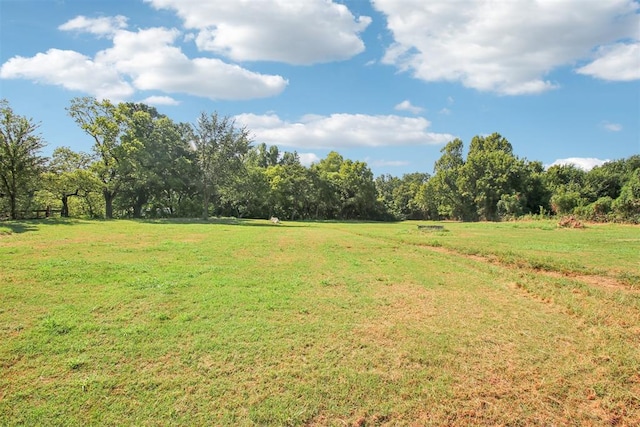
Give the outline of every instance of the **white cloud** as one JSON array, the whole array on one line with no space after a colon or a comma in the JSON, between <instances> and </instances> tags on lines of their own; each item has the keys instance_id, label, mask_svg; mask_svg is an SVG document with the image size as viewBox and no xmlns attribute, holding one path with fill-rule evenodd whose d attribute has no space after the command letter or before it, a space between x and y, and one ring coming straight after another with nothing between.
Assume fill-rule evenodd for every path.
<instances>
[{"instance_id":1,"label":"white cloud","mask_svg":"<svg viewBox=\"0 0 640 427\"><path fill-rule=\"evenodd\" d=\"M628 81L640 79L640 43L627 44L619 43L599 48L597 52L597 58L591 63L576 70L579 74L589 75L600 79L614 81Z\"/></svg>"},{"instance_id":2,"label":"white cloud","mask_svg":"<svg viewBox=\"0 0 640 427\"><path fill-rule=\"evenodd\" d=\"M88 32L89 33L100 36L108 36L113 34L118 30L123 29L127 27L127 18L121 15L113 17L88 18L81 15L74 18L63 24L58 27L59 30L66 31Z\"/></svg>"},{"instance_id":3,"label":"white cloud","mask_svg":"<svg viewBox=\"0 0 640 427\"><path fill-rule=\"evenodd\" d=\"M449 115L451 114L451 110L445 107L438 111L440 112L437 113L444 115Z\"/></svg>"},{"instance_id":4,"label":"white cloud","mask_svg":"<svg viewBox=\"0 0 640 427\"><path fill-rule=\"evenodd\" d=\"M318 156L314 153L298 153L299 159L300 159L300 163L305 166L309 166L314 163L318 163L321 160L319 156Z\"/></svg>"},{"instance_id":5,"label":"white cloud","mask_svg":"<svg viewBox=\"0 0 640 427\"><path fill-rule=\"evenodd\" d=\"M183 93L213 99L224 99L239 100L266 97L280 94L289 82L279 75L265 75L213 58L188 58L174 43L180 33L177 29L149 28L137 31L117 30L112 36L113 46L97 53L93 59L77 52L53 49L30 58L16 57L9 59L0 69L0 78L24 78L47 84L59 85L68 89L81 91L100 98L109 98L115 101L128 99L136 89L162 91L166 93Z\"/></svg>"},{"instance_id":6,"label":"white cloud","mask_svg":"<svg viewBox=\"0 0 640 427\"><path fill-rule=\"evenodd\" d=\"M171 97L167 96L150 96L141 101L141 102L145 104L154 105L160 105L175 106L180 104L180 102Z\"/></svg>"},{"instance_id":7,"label":"white cloud","mask_svg":"<svg viewBox=\"0 0 640 427\"><path fill-rule=\"evenodd\" d=\"M345 5L326 0L307 0L301 1L279 0L245 1L195 1L173 0L144 0L157 9L173 9L183 21L186 28L198 30L196 41L198 48L228 57L235 61L254 61L259 60L276 61L299 65L304 65L348 59L363 51L365 47L359 35L371 23L371 18L366 16L355 17Z\"/></svg>"},{"instance_id":8,"label":"white cloud","mask_svg":"<svg viewBox=\"0 0 640 427\"><path fill-rule=\"evenodd\" d=\"M119 31L113 38L113 47L98 53L95 60L112 64L118 71L131 77L134 85L140 90L160 90L170 93L183 93L215 99L247 99L271 96L278 94L286 87L287 81L279 75L266 75L253 72L236 65L226 63L216 58L189 58L177 47L172 44L180 33L177 29L149 28L137 32Z\"/></svg>"},{"instance_id":9,"label":"white cloud","mask_svg":"<svg viewBox=\"0 0 640 427\"><path fill-rule=\"evenodd\" d=\"M597 166L600 166L611 160L603 160L595 158L584 158L572 157L574 158L559 159L555 161L549 166L563 165L573 165L583 170L588 171L592 169Z\"/></svg>"},{"instance_id":10,"label":"white cloud","mask_svg":"<svg viewBox=\"0 0 640 427\"><path fill-rule=\"evenodd\" d=\"M39 53L30 58L18 56L11 58L0 67L0 78L9 79L19 78L32 80L38 83L61 86L66 89L88 93L99 98L110 98L114 100L121 100L130 97L134 92L134 88L122 78L115 68L110 65L94 61L90 58L77 52L68 50L51 49L44 53Z\"/></svg>"},{"instance_id":11,"label":"white cloud","mask_svg":"<svg viewBox=\"0 0 640 427\"><path fill-rule=\"evenodd\" d=\"M588 1L580 0L548 1L505 1L483 0L434 1L414 0L373 0L374 7L387 16L387 25L395 40L385 53L383 61L426 81L446 81L461 82L464 86L505 95L534 94L557 88L558 84L545 77L557 67L571 66L580 60L588 60L596 48L613 44L623 40L638 40L639 4L633 0ZM628 71L632 53L629 48L616 47L600 52L601 58L582 68L580 72L602 78L621 79L638 75ZM621 63L620 67L608 63L617 61Z\"/></svg>"},{"instance_id":12,"label":"white cloud","mask_svg":"<svg viewBox=\"0 0 640 427\"><path fill-rule=\"evenodd\" d=\"M308 115L296 122L288 122L281 119L276 114L259 115L251 114L242 114L235 117L238 123L245 125L252 130L255 141L273 145L313 148L336 149L355 147L401 146L420 145L430 145L443 144L455 138L453 135L427 132L430 122L423 118L410 118L393 115L335 114L328 116Z\"/></svg>"},{"instance_id":13,"label":"white cloud","mask_svg":"<svg viewBox=\"0 0 640 427\"><path fill-rule=\"evenodd\" d=\"M604 121L604 122L601 123L601 126L606 130L612 132L618 132L622 130L623 128L621 124Z\"/></svg>"},{"instance_id":14,"label":"white cloud","mask_svg":"<svg viewBox=\"0 0 640 427\"><path fill-rule=\"evenodd\" d=\"M414 114L418 114L422 112L423 108L418 107L411 104L410 100L405 100L395 106L395 110L404 111L408 111Z\"/></svg>"}]
</instances>

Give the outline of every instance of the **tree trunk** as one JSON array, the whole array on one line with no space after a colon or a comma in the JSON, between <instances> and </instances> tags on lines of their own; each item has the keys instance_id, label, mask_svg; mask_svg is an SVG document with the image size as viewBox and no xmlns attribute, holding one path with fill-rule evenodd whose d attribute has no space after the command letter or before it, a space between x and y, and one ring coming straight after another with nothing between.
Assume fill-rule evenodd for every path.
<instances>
[{"instance_id":1,"label":"tree trunk","mask_svg":"<svg viewBox=\"0 0 640 427\"><path fill-rule=\"evenodd\" d=\"M144 191L142 190L141 190L137 193L135 201L134 199L133 212L133 217L136 218L142 218L142 210L148 199Z\"/></svg>"},{"instance_id":2,"label":"tree trunk","mask_svg":"<svg viewBox=\"0 0 640 427\"><path fill-rule=\"evenodd\" d=\"M15 193L11 193L10 195L9 193L10 203L10 211L11 219L14 220L19 219L17 218L16 199L16 195Z\"/></svg>"},{"instance_id":3,"label":"tree trunk","mask_svg":"<svg viewBox=\"0 0 640 427\"><path fill-rule=\"evenodd\" d=\"M62 202L61 217L65 218L69 217L68 199L68 195L64 194L63 193L61 200Z\"/></svg>"},{"instance_id":4,"label":"tree trunk","mask_svg":"<svg viewBox=\"0 0 640 427\"><path fill-rule=\"evenodd\" d=\"M208 217L209 199L209 191L208 187L205 182L203 190L203 204L202 219L207 221Z\"/></svg>"},{"instance_id":5,"label":"tree trunk","mask_svg":"<svg viewBox=\"0 0 640 427\"><path fill-rule=\"evenodd\" d=\"M115 194L112 192L105 189L103 190L103 194L105 201L105 216L108 220L113 218L113 201Z\"/></svg>"}]
</instances>

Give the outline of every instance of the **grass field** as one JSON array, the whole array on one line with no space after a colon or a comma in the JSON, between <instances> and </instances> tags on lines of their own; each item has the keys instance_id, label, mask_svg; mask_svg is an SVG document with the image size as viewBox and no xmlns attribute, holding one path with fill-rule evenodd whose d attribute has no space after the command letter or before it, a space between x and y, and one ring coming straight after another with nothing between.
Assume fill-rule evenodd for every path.
<instances>
[{"instance_id":1,"label":"grass field","mask_svg":"<svg viewBox=\"0 0 640 427\"><path fill-rule=\"evenodd\" d=\"M0 223L0 425L595 425L640 425L640 227L596 224L585 229L558 229L553 222L445 223L442 231L419 230L416 223L286 223L277 226L265 221L109 221L54 220Z\"/></svg>"}]
</instances>

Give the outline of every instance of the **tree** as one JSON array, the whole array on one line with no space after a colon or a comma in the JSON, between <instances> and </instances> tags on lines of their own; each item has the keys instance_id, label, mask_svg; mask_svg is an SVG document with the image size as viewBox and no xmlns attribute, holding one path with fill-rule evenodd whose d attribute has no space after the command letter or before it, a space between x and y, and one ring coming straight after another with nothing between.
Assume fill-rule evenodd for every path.
<instances>
[{"instance_id":1,"label":"tree","mask_svg":"<svg viewBox=\"0 0 640 427\"><path fill-rule=\"evenodd\" d=\"M555 165L548 168L543 176L543 180L548 190L551 194L550 203L552 211L556 214L571 214L576 207L584 205L588 203L583 194L585 191L585 180L586 172L571 164L565 165Z\"/></svg>"},{"instance_id":2,"label":"tree","mask_svg":"<svg viewBox=\"0 0 640 427\"><path fill-rule=\"evenodd\" d=\"M286 163L268 167L265 172L265 174L269 187L269 197L268 201L270 209L269 214L286 218L293 220L300 218L308 217L311 203L312 187L312 180L309 175L309 170L299 163L290 161Z\"/></svg>"},{"instance_id":3,"label":"tree","mask_svg":"<svg viewBox=\"0 0 640 427\"><path fill-rule=\"evenodd\" d=\"M193 160L193 153L189 148L188 142L192 137L189 127L183 124L176 124L168 117L157 112L155 108L143 104L127 103L122 108L129 124L122 137L122 145L128 148L127 161L123 163L124 181L119 194L118 201L120 205L132 214L134 218L142 218L144 209L152 204L153 215L172 210L172 190L184 190L184 184L194 179Z\"/></svg>"},{"instance_id":4,"label":"tree","mask_svg":"<svg viewBox=\"0 0 640 427\"><path fill-rule=\"evenodd\" d=\"M54 151L50 160L47 166L47 170L42 176L46 188L61 204L61 217L68 217L70 213L69 206L69 198L86 196L90 192L99 187L99 183L88 169L91 163L91 156L85 153L72 151L69 147L58 147Z\"/></svg>"},{"instance_id":5,"label":"tree","mask_svg":"<svg viewBox=\"0 0 640 427\"><path fill-rule=\"evenodd\" d=\"M434 174L427 183L423 191L428 194L434 199L433 203L436 207L438 216L445 218L464 220L475 219L475 209L472 198L468 195L463 193L460 187L461 180L465 163L463 156L463 142L459 139L455 139L444 146L441 150L442 156L436 162L434 168ZM423 205L425 205L426 199L423 195Z\"/></svg>"},{"instance_id":6,"label":"tree","mask_svg":"<svg viewBox=\"0 0 640 427\"><path fill-rule=\"evenodd\" d=\"M202 218L207 219L209 215L209 208L212 195L222 186L231 185L235 176L239 175L244 167L243 157L249 152L251 142L249 136L249 132L245 127L237 128L234 121L227 117L221 117L215 112L210 115L202 113L193 129L193 142L196 154L197 163L200 170L200 182L203 206L202 207Z\"/></svg>"},{"instance_id":7,"label":"tree","mask_svg":"<svg viewBox=\"0 0 640 427\"><path fill-rule=\"evenodd\" d=\"M521 190L525 164L514 156L512 147L508 140L496 132L486 137L476 135L471 142L468 155L463 169L460 184L461 194L466 195L475 202L478 217L488 220L498 220L498 203L504 194L511 195L517 194Z\"/></svg>"},{"instance_id":8,"label":"tree","mask_svg":"<svg viewBox=\"0 0 640 427\"><path fill-rule=\"evenodd\" d=\"M630 178L621 189L620 196L614 201L613 206L614 210L624 219L638 223L640 220L640 166L632 173Z\"/></svg>"},{"instance_id":9,"label":"tree","mask_svg":"<svg viewBox=\"0 0 640 427\"><path fill-rule=\"evenodd\" d=\"M35 133L39 126L30 119L14 113L7 100L2 99L0 103L0 193L9 199L10 219L18 219L18 202L20 197L25 197L32 193L35 187L34 181L41 171L44 163L44 158L39 156L39 152L46 145L43 139Z\"/></svg>"},{"instance_id":10,"label":"tree","mask_svg":"<svg viewBox=\"0 0 640 427\"><path fill-rule=\"evenodd\" d=\"M230 185L222 186L219 191L220 195L220 201L228 214L238 217L268 217L267 207L269 192L269 185L266 175L266 169L249 164L244 167L246 172L237 176L232 181Z\"/></svg>"},{"instance_id":11,"label":"tree","mask_svg":"<svg viewBox=\"0 0 640 427\"><path fill-rule=\"evenodd\" d=\"M316 196L315 211L315 217L320 218L333 219L338 217L340 213L340 196L339 192L340 184L340 169L345 159L337 152L330 151L325 158L316 163L311 166L311 170L312 174L315 178Z\"/></svg>"},{"instance_id":12,"label":"tree","mask_svg":"<svg viewBox=\"0 0 640 427\"><path fill-rule=\"evenodd\" d=\"M403 219L403 207L398 205L395 195L397 194L397 189L401 187L402 182L399 178L388 174L378 176L375 180L378 200L384 207L387 213L395 219Z\"/></svg>"},{"instance_id":13,"label":"tree","mask_svg":"<svg viewBox=\"0 0 640 427\"><path fill-rule=\"evenodd\" d=\"M421 173L416 172L405 174L400 180L399 185L393 190L394 203L401 215L402 219L424 219L426 213L420 196L419 195L424 189L427 182L429 181L430 175L426 173Z\"/></svg>"},{"instance_id":14,"label":"tree","mask_svg":"<svg viewBox=\"0 0 640 427\"><path fill-rule=\"evenodd\" d=\"M345 219L371 219L376 216L377 194L373 174L365 162L357 161L347 160L342 163L339 173L339 188L341 207L341 217Z\"/></svg>"},{"instance_id":15,"label":"tree","mask_svg":"<svg viewBox=\"0 0 640 427\"><path fill-rule=\"evenodd\" d=\"M102 192L105 203L105 216L109 219L113 217L113 202L123 184L126 177L123 173L126 169L125 162L133 147L123 147L122 138L129 125L123 104L115 106L108 100L99 101L94 98L85 97L83 98L74 98L71 102L71 106L67 109L69 114L82 130L93 138L94 143L92 148L98 159L91 169L102 183Z\"/></svg>"},{"instance_id":16,"label":"tree","mask_svg":"<svg viewBox=\"0 0 640 427\"><path fill-rule=\"evenodd\" d=\"M524 206L523 213L540 214L547 212L550 206L549 201L550 201L551 193L545 185L544 178L545 172L543 164L538 161L526 161L522 178L522 185L521 192L518 196Z\"/></svg>"}]
</instances>

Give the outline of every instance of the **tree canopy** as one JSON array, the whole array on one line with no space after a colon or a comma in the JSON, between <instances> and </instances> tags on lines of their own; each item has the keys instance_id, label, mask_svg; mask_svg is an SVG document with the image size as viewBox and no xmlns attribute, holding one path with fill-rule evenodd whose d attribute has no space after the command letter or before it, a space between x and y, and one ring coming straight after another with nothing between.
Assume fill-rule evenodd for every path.
<instances>
[{"instance_id":1,"label":"tree canopy","mask_svg":"<svg viewBox=\"0 0 640 427\"><path fill-rule=\"evenodd\" d=\"M194 123L175 122L152 107L139 103L114 103L93 98L74 98L67 109L70 117L88 136L91 153L75 152L66 147L57 147L49 160L40 154L46 143L36 132L39 126L31 120L15 114L5 99L0 103L0 212L11 218L29 215L29 209L58 209L62 216L119 217L194 217L225 216L267 218L273 216L289 219L392 220L412 219L497 220L528 215L574 215L594 221L619 221L640 222L640 154L606 163L587 172L572 165L544 167L542 163L517 157L511 142L498 133L472 137L466 155L464 141L455 138L444 146L432 172L416 172L397 177L386 175L375 177L365 162L348 159L334 151L310 166L301 165L299 154L250 140L250 129L237 126L231 118L203 112Z\"/></svg>"}]
</instances>

